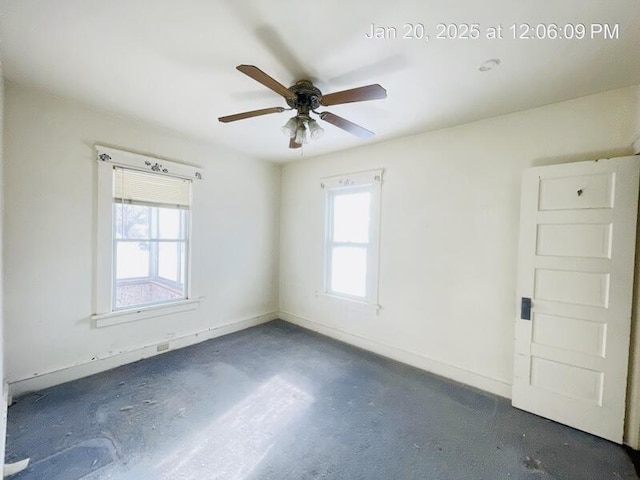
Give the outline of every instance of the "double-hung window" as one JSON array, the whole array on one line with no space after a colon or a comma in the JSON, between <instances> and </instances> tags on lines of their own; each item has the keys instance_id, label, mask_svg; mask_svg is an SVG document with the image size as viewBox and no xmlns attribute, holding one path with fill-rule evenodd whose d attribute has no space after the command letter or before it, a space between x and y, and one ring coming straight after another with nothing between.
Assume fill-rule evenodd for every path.
<instances>
[{"instance_id":1,"label":"double-hung window","mask_svg":"<svg viewBox=\"0 0 640 480\"><path fill-rule=\"evenodd\" d=\"M96 316L99 320L104 316L143 312L148 309L187 303L193 298L191 286L191 241L192 203L195 183L202 179L202 172L198 168L104 147L98 147L98 182Z\"/></svg>"},{"instance_id":2,"label":"double-hung window","mask_svg":"<svg viewBox=\"0 0 640 480\"><path fill-rule=\"evenodd\" d=\"M188 289L188 239L191 199L191 180L171 177L119 167L113 167L113 238L112 311L187 299Z\"/></svg>"},{"instance_id":3,"label":"double-hung window","mask_svg":"<svg viewBox=\"0 0 640 480\"><path fill-rule=\"evenodd\" d=\"M382 170L379 170L323 179L321 184L325 191L326 218L325 239L324 292L327 294L377 305L379 220L380 212L380 191L382 179Z\"/></svg>"}]
</instances>

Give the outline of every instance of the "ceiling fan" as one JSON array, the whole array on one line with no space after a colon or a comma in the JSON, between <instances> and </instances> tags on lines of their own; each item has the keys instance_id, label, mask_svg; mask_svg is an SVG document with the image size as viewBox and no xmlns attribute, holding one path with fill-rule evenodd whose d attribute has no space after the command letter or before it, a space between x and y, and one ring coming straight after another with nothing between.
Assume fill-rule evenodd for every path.
<instances>
[{"instance_id":1,"label":"ceiling fan","mask_svg":"<svg viewBox=\"0 0 640 480\"><path fill-rule=\"evenodd\" d=\"M278 107L267 108L245 112L227 116L219 117L220 122L226 123L253 117L282 112L288 110L297 110L296 115L290 118L281 130L290 138L289 148L300 148L302 144L307 142L307 131L312 138L318 138L324 131L320 125L310 116L311 112L317 115L323 120L354 135L364 139L372 138L375 133L328 111L318 112L319 106L327 106L386 98L386 90L378 84L374 84L324 95L310 80L300 80L288 88L277 81L258 68L252 65L238 65L238 70L282 96L290 108Z\"/></svg>"}]
</instances>

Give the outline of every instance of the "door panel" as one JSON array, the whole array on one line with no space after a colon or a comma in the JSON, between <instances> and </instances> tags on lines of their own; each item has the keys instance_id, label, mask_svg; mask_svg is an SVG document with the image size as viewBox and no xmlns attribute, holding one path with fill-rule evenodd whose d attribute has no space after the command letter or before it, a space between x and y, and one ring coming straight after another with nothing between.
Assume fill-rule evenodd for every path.
<instances>
[{"instance_id":1,"label":"door panel","mask_svg":"<svg viewBox=\"0 0 640 480\"><path fill-rule=\"evenodd\" d=\"M536 255L541 256L558 256L604 258L610 258L611 232L611 223L604 224L538 224Z\"/></svg>"},{"instance_id":2,"label":"door panel","mask_svg":"<svg viewBox=\"0 0 640 480\"><path fill-rule=\"evenodd\" d=\"M602 398L602 373L595 371L556 361L552 361L539 357L533 356L531 363L531 384L536 387L542 388L569 398L584 400L601 406Z\"/></svg>"},{"instance_id":3,"label":"door panel","mask_svg":"<svg viewBox=\"0 0 640 480\"><path fill-rule=\"evenodd\" d=\"M534 296L540 299L580 305L592 305L606 308L608 304L609 282L609 274L545 269L534 269Z\"/></svg>"},{"instance_id":4,"label":"door panel","mask_svg":"<svg viewBox=\"0 0 640 480\"><path fill-rule=\"evenodd\" d=\"M636 156L528 169L523 176L518 273L518 297L532 298L531 320L516 318L513 399L514 406L614 441L621 444L624 422L627 370L629 350L630 324L639 176L639 160Z\"/></svg>"},{"instance_id":5,"label":"door panel","mask_svg":"<svg viewBox=\"0 0 640 480\"><path fill-rule=\"evenodd\" d=\"M541 178L539 185L539 210L568 210L598 208L611 208L613 200L613 190L614 176L610 173L603 174L577 175L548 178Z\"/></svg>"},{"instance_id":6,"label":"door panel","mask_svg":"<svg viewBox=\"0 0 640 480\"><path fill-rule=\"evenodd\" d=\"M563 317L555 315L541 314L534 314L532 328L533 332L532 343L545 346L560 348L572 352L576 352L604 358L605 353L606 333L606 325L601 323L582 319Z\"/></svg>"}]
</instances>

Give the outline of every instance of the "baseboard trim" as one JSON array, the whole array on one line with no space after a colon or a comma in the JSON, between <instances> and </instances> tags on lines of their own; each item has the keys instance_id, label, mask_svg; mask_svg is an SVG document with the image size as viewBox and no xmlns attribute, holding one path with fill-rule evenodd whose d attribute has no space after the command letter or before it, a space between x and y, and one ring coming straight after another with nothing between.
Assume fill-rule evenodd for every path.
<instances>
[{"instance_id":1,"label":"baseboard trim","mask_svg":"<svg viewBox=\"0 0 640 480\"><path fill-rule=\"evenodd\" d=\"M89 362L47 372L34 377L14 381L9 383L9 395L14 398L24 394L57 385L105 371L123 365L185 347L262 324L279 318L279 312L268 313L244 319L213 327L203 331L178 337L130 351L118 353ZM169 343L169 349L158 352L157 345Z\"/></svg>"},{"instance_id":2,"label":"baseboard trim","mask_svg":"<svg viewBox=\"0 0 640 480\"><path fill-rule=\"evenodd\" d=\"M287 312L281 311L279 318L285 321L352 345L429 372L509 399L511 398L511 384L503 380L494 378L458 367L440 362L421 354L378 342L367 338L349 333L324 325L319 322Z\"/></svg>"}]
</instances>

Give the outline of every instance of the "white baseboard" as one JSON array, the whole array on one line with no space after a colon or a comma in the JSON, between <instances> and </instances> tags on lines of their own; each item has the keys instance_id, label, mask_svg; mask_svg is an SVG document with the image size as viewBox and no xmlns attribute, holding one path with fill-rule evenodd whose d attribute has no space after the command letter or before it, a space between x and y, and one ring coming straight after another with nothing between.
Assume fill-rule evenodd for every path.
<instances>
[{"instance_id":1,"label":"white baseboard","mask_svg":"<svg viewBox=\"0 0 640 480\"><path fill-rule=\"evenodd\" d=\"M409 351L329 327L318 322L289 313L280 311L279 318L299 326L386 357L470 386L507 398L511 398L511 384L504 380L494 378L435 360L421 354Z\"/></svg>"},{"instance_id":2,"label":"white baseboard","mask_svg":"<svg viewBox=\"0 0 640 480\"><path fill-rule=\"evenodd\" d=\"M196 333L174 338L169 341L158 342L162 344L169 343L169 350L157 352L157 344L147 346L126 352L120 353L93 361L44 373L34 377L14 381L9 384L10 394L13 398L26 393L39 390L98 373L126 364L181 348L262 324L279 318L278 312L272 312L218 326Z\"/></svg>"},{"instance_id":3,"label":"white baseboard","mask_svg":"<svg viewBox=\"0 0 640 480\"><path fill-rule=\"evenodd\" d=\"M511 398L511 386L508 382L437 361L426 356L332 328L315 321L298 316L288 312L273 312L214 327L204 331L172 339L168 351L181 348L268 322L279 318L286 321L321 334L412 366L507 398ZM10 383L10 397L16 397L26 393L39 390L91 375L163 353L157 351L157 344L144 347L74 366L44 373L34 377L18 380Z\"/></svg>"}]
</instances>

